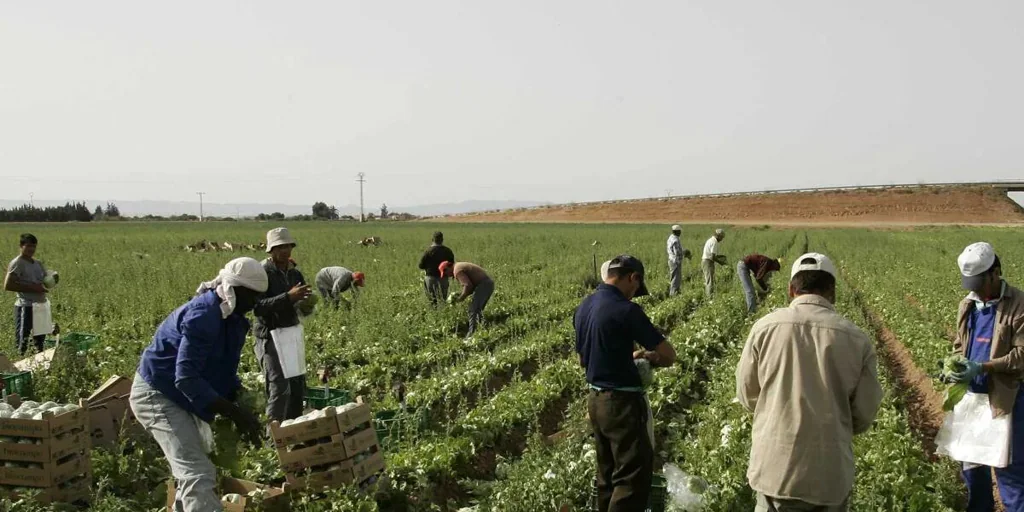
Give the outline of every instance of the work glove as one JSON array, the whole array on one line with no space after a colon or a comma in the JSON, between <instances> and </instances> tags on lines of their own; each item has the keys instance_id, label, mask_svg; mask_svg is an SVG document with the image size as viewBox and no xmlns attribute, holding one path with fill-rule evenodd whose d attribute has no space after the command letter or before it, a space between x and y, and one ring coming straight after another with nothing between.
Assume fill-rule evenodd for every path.
<instances>
[{"instance_id":1,"label":"work glove","mask_svg":"<svg viewBox=\"0 0 1024 512\"><path fill-rule=\"evenodd\" d=\"M963 383L971 382L973 380L982 373L982 364L972 361L965 361L965 371L952 375L956 382Z\"/></svg>"}]
</instances>

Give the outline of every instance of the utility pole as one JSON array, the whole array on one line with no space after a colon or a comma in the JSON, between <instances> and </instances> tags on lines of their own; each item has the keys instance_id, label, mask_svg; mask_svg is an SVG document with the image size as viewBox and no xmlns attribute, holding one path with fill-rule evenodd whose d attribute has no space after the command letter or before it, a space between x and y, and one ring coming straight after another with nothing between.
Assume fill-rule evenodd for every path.
<instances>
[{"instance_id":1,"label":"utility pole","mask_svg":"<svg viewBox=\"0 0 1024 512\"><path fill-rule=\"evenodd\" d=\"M205 193L206 192L197 192L195 193L199 196L200 202L200 211L199 222L203 222L204 217L203 210L203 197Z\"/></svg>"},{"instance_id":2,"label":"utility pole","mask_svg":"<svg viewBox=\"0 0 1024 512\"><path fill-rule=\"evenodd\" d=\"M360 185L360 222L365 222L364 206L363 184L367 181L364 179L365 173L359 172L357 181Z\"/></svg>"},{"instance_id":3,"label":"utility pole","mask_svg":"<svg viewBox=\"0 0 1024 512\"><path fill-rule=\"evenodd\" d=\"M34 193L31 193L30 191L30 206L33 207L34 207Z\"/></svg>"}]
</instances>

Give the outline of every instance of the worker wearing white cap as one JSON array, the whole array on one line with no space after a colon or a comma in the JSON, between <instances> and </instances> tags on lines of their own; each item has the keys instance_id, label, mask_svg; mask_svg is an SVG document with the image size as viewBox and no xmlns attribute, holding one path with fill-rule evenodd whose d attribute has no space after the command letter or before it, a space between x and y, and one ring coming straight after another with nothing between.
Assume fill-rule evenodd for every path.
<instances>
[{"instance_id":1,"label":"worker wearing white cap","mask_svg":"<svg viewBox=\"0 0 1024 512\"><path fill-rule=\"evenodd\" d=\"M987 396L992 418L1000 418L1012 413L1008 436L987 436L996 448L1009 446L1008 465L994 469L1001 500L1006 510L1024 510L1024 393L1020 393L1024 368L1024 294L1003 280L1000 261L993 247L987 243L981 242L969 245L957 259L963 287L971 292L960 302L958 321L958 335L954 343L956 350L967 359L965 371L953 377L959 382L969 383L969 392ZM968 510L995 510L992 491L992 467L985 465L965 464L963 474L968 490ZM959 406L952 414L962 411Z\"/></svg>"},{"instance_id":2,"label":"worker wearing white cap","mask_svg":"<svg viewBox=\"0 0 1024 512\"><path fill-rule=\"evenodd\" d=\"M270 257L262 263L268 278L268 289L256 305L254 311L256 322L254 330L256 358L263 370L268 401L266 413L270 420L282 421L302 416L306 388L305 375L305 347L302 326L298 310L311 295L311 288L291 257L296 243L287 228L280 227L269 231L267 235L267 251Z\"/></svg>"},{"instance_id":3,"label":"worker wearing white cap","mask_svg":"<svg viewBox=\"0 0 1024 512\"><path fill-rule=\"evenodd\" d=\"M681 229L681 225L673 225L671 229L672 233L668 238L667 243L668 262L669 268L670 284L669 295L674 296L679 292L681 284L681 278L682 258L690 258L690 252L682 247L680 239Z\"/></svg>"},{"instance_id":4,"label":"worker wearing white cap","mask_svg":"<svg viewBox=\"0 0 1024 512\"><path fill-rule=\"evenodd\" d=\"M712 297L714 290L715 264L724 265L727 263L724 255L719 254L718 249L718 245L725 237L723 229L716 229L714 235L706 241L703 251L701 264L704 278L705 290L707 297Z\"/></svg>"},{"instance_id":5,"label":"worker wearing white cap","mask_svg":"<svg viewBox=\"0 0 1024 512\"><path fill-rule=\"evenodd\" d=\"M793 299L789 306L766 315L752 327L736 371L738 400L743 407L753 413L752 443L748 471L748 482L757 495L756 511L811 510L822 512L847 511L854 480L855 462L852 446L852 437L868 430L874 421L883 394L877 378L877 359L871 339L860 329L835 311L836 269L830 259L819 253L810 253L797 258L792 268L788 294Z\"/></svg>"}]
</instances>

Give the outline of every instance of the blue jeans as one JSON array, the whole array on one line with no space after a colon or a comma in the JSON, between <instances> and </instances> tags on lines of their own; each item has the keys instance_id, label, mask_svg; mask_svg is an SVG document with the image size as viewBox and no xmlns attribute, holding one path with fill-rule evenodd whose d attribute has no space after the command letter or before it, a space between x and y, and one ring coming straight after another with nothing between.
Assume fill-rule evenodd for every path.
<instances>
[{"instance_id":1,"label":"blue jeans","mask_svg":"<svg viewBox=\"0 0 1024 512\"><path fill-rule=\"evenodd\" d=\"M750 271L742 260L737 263L737 273L741 282L745 296L747 309L750 314L754 313L757 304L755 292L751 278Z\"/></svg>"},{"instance_id":2,"label":"blue jeans","mask_svg":"<svg viewBox=\"0 0 1024 512\"><path fill-rule=\"evenodd\" d=\"M137 420L154 438L162 450L169 464L173 475L177 482L174 512L221 512L223 508L216 490L217 478L216 468L206 453L194 417L160 392L153 388L137 373L130 393L130 406Z\"/></svg>"},{"instance_id":3,"label":"blue jeans","mask_svg":"<svg viewBox=\"0 0 1024 512\"><path fill-rule=\"evenodd\" d=\"M32 305L26 306L15 306L14 312L16 343L21 355L23 355L27 352L30 341L34 342L37 351L42 352L44 348L45 335L32 336L33 323L32 314Z\"/></svg>"}]
</instances>

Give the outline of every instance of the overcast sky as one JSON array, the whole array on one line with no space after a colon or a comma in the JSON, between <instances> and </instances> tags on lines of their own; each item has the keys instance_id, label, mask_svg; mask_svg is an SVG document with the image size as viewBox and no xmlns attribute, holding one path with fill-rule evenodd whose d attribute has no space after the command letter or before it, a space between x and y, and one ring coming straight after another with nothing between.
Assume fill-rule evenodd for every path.
<instances>
[{"instance_id":1,"label":"overcast sky","mask_svg":"<svg viewBox=\"0 0 1024 512\"><path fill-rule=\"evenodd\" d=\"M194 200L198 190L211 202L358 203L355 173L367 173L367 204L409 205L475 199L525 199L557 202L803 186L1020 178L1024 82L1024 2L890 1L683 2L679 1L460 1L178 2L101 1L3 2L0 14L0 198Z\"/></svg>"}]
</instances>

